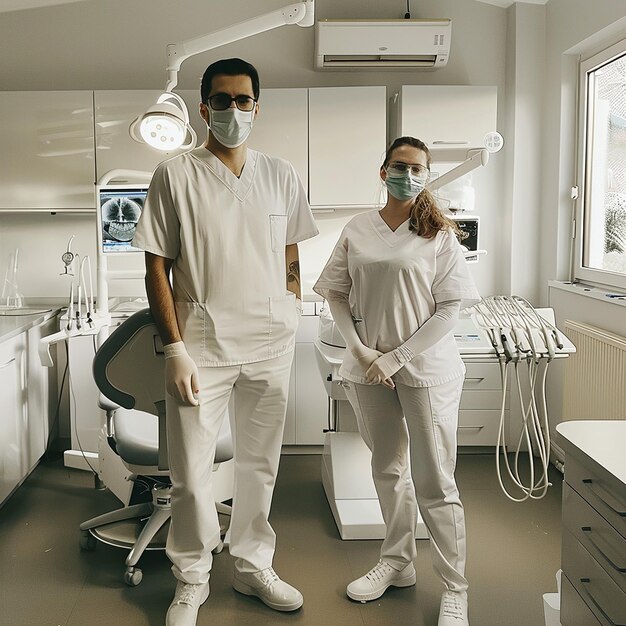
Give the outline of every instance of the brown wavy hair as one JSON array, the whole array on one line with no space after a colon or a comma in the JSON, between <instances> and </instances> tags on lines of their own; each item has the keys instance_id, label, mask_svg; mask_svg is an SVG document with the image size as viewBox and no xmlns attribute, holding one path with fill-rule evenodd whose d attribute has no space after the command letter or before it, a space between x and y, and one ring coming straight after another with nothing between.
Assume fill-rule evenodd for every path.
<instances>
[{"instance_id":1,"label":"brown wavy hair","mask_svg":"<svg viewBox=\"0 0 626 626\"><path fill-rule=\"evenodd\" d=\"M436 236L439 231L451 229L460 241L468 236L460 229L455 221L446 216L438 206L435 197L425 188L417 197L410 210L409 223L409 230L413 231L419 236L430 239ZM400 146L408 145L423 151L427 158L427 164L429 171L432 160L432 156L426 144L420 140L410 136L404 136L394 140L387 150L382 168L386 168L390 161L393 151Z\"/></svg>"}]
</instances>

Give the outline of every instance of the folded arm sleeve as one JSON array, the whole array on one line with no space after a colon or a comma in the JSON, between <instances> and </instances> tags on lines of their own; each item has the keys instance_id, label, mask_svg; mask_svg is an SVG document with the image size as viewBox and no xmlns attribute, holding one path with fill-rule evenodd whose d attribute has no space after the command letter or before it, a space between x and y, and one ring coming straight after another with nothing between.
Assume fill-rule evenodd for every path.
<instances>
[{"instance_id":1,"label":"folded arm sleeve","mask_svg":"<svg viewBox=\"0 0 626 626\"><path fill-rule=\"evenodd\" d=\"M287 246L316 236L319 232L309 205L306 194L302 185L301 181L292 165L288 163L288 181L286 187L289 196L287 200L287 213L288 219L287 223L286 242Z\"/></svg>"},{"instance_id":2,"label":"folded arm sleeve","mask_svg":"<svg viewBox=\"0 0 626 626\"><path fill-rule=\"evenodd\" d=\"M345 294L349 294L352 286L352 281L348 269L348 240L343 231L338 242L318 279L313 287L314 291L329 301L329 293L332 291Z\"/></svg>"}]
</instances>

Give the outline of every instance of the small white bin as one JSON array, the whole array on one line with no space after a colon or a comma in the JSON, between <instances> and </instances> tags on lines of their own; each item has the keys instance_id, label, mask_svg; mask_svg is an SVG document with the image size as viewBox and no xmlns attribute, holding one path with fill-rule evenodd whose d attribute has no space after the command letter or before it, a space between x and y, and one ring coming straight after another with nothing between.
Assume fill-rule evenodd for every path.
<instances>
[{"instance_id":1,"label":"small white bin","mask_svg":"<svg viewBox=\"0 0 626 626\"><path fill-rule=\"evenodd\" d=\"M545 622L545 626L561 626L560 619L560 593L547 593L543 595L543 601Z\"/></svg>"}]
</instances>

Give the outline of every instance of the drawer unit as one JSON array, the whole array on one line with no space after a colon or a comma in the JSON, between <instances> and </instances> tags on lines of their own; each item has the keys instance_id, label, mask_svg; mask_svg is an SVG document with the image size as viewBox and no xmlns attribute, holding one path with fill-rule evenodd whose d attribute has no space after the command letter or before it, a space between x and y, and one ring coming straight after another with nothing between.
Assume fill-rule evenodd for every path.
<instances>
[{"instance_id":1,"label":"drawer unit","mask_svg":"<svg viewBox=\"0 0 626 626\"><path fill-rule=\"evenodd\" d=\"M601 622L597 620L589 607L585 603L569 581L567 577L563 576L561 586L561 601L560 620L562 625L573 626L602 626Z\"/></svg>"},{"instance_id":2,"label":"drawer unit","mask_svg":"<svg viewBox=\"0 0 626 626\"><path fill-rule=\"evenodd\" d=\"M565 480L606 519L622 536L626 538L626 499L624 495L624 485L609 474L583 464L578 458L573 456L568 458L565 468ZM623 548L626 552L626 541Z\"/></svg>"},{"instance_id":3,"label":"drawer unit","mask_svg":"<svg viewBox=\"0 0 626 626\"><path fill-rule=\"evenodd\" d=\"M562 585L560 619L562 626L607 626L626 625L626 457L623 446L626 436L626 422L594 420L561 423L557 427L557 432L563 439L561 444L565 452L565 480L563 484L562 533Z\"/></svg>"},{"instance_id":4,"label":"drawer unit","mask_svg":"<svg viewBox=\"0 0 626 626\"><path fill-rule=\"evenodd\" d=\"M466 362L466 372L460 404L458 435L458 446L487 446L494 447L497 442L501 414L502 394L500 367L499 362ZM508 422L508 416L509 394L507 394L505 409L506 424Z\"/></svg>"},{"instance_id":5,"label":"drawer unit","mask_svg":"<svg viewBox=\"0 0 626 626\"><path fill-rule=\"evenodd\" d=\"M587 502L567 483L563 483L563 506L567 513L563 520L564 526L603 568L625 594L626 592L626 544L624 538Z\"/></svg>"},{"instance_id":6,"label":"drawer unit","mask_svg":"<svg viewBox=\"0 0 626 626\"><path fill-rule=\"evenodd\" d=\"M626 625L626 595L604 569L568 530L564 530L562 541L562 569L569 581L599 622L604 625L609 626Z\"/></svg>"},{"instance_id":7,"label":"drawer unit","mask_svg":"<svg viewBox=\"0 0 626 626\"><path fill-rule=\"evenodd\" d=\"M459 414L458 437L458 445L463 446L495 446L497 442L498 433L500 421L500 410L468 410L460 409Z\"/></svg>"}]
</instances>

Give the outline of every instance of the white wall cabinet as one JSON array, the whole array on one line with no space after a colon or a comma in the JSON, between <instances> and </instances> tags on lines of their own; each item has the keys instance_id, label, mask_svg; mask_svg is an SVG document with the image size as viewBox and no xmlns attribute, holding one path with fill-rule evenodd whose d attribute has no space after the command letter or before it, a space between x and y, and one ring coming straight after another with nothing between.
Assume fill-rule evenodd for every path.
<instances>
[{"instance_id":1,"label":"white wall cabinet","mask_svg":"<svg viewBox=\"0 0 626 626\"><path fill-rule=\"evenodd\" d=\"M322 87L309 89L309 199L313 207L346 208L350 206L360 207L377 205L381 198L382 187L378 174L386 150L386 87Z\"/></svg>"},{"instance_id":2,"label":"white wall cabinet","mask_svg":"<svg viewBox=\"0 0 626 626\"><path fill-rule=\"evenodd\" d=\"M483 147L485 135L489 132L496 130L497 116L497 87L491 86L412 85L402 87L399 93L395 115L395 128L392 123L391 133L395 136L409 135L421 139L432 149L439 147Z\"/></svg>"},{"instance_id":3,"label":"white wall cabinet","mask_svg":"<svg viewBox=\"0 0 626 626\"><path fill-rule=\"evenodd\" d=\"M0 92L0 132L4 157L0 171L0 209L88 209L94 205L94 189L93 95L91 91L46 91L42 92Z\"/></svg>"},{"instance_id":4,"label":"white wall cabinet","mask_svg":"<svg viewBox=\"0 0 626 626\"><path fill-rule=\"evenodd\" d=\"M253 149L288 160L294 167L302 182L304 189L308 189L308 152L307 147L308 137L307 88L285 88L283 89L266 89L262 90L259 103L259 113L256 119L247 144Z\"/></svg>"}]
</instances>

